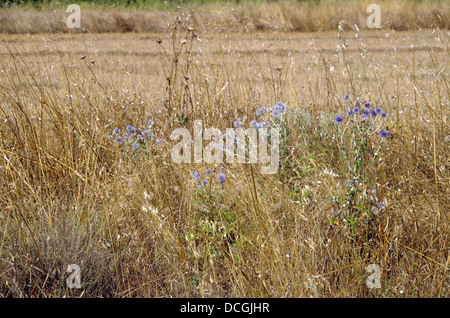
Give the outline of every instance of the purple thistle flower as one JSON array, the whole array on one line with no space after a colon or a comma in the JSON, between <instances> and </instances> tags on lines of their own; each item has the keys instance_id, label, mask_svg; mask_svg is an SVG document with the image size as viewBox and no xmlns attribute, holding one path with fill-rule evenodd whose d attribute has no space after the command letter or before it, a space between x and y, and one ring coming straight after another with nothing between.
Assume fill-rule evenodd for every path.
<instances>
[{"instance_id":1,"label":"purple thistle flower","mask_svg":"<svg viewBox=\"0 0 450 318\"><path fill-rule=\"evenodd\" d=\"M335 118L335 121L338 123L342 123L344 119L345 118L341 115L337 115Z\"/></svg>"},{"instance_id":2,"label":"purple thistle flower","mask_svg":"<svg viewBox=\"0 0 450 318\"><path fill-rule=\"evenodd\" d=\"M280 112L285 110L285 106L283 102L279 102L273 107L277 110L280 111Z\"/></svg>"},{"instance_id":3,"label":"purple thistle flower","mask_svg":"<svg viewBox=\"0 0 450 318\"><path fill-rule=\"evenodd\" d=\"M208 180L207 179L203 179L202 182L203 185L206 186L208 185Z\"/></svg>"},{"instance_id":4,"label":"purple thistle flower","mask_svg":"<svg viewBox=\"0 0 450 318\"><path fill-rule=\"evenodd\" d=\"M195 179L196 181L200 181L201 177L199 173L195 171L192 171L191 174Z\"/></svg>"},{"instance_id":5,"label":"purple thistle flower","mask_svg":"<svg viewBox=\"0 0 450 318\"><path fill-rule=\"evenodd\" d=\"M217 176L217 180L221 183L225 183L224 182L226 178L225 174L221 173Z\"/></svg>"},{"instance_id":6,"label":"purple thistle flower","mask_svg":"<svg viewBox=\"0 0 450 318\"><path fill-rule=\"evenodd\" d=\"M386 113L382 113L381 116L383 118L387 117L386 116Z\"/></svg>"},{"instance_id":7,"label":"purple thistle flower","mask_svg":"<svg viewBox=\"0 0 450 318\"><path fill-rule=\"evenodd\" d=\"M358 98L355 104L355 106L360 106L361 103L359 99Z\"/></svg>"},{"instance_id":8,"label":"purple thistle flower","mask_svg":"<svg viewBox=\"0 0 450 318\"><path fill-rule=\"evenodd\" d=\"M256 111L256 116L262 116L264 114L265 108L266 107L263 107L259 109Z\"/></svg>"},{"instance_id":9,"label":"purple thistle flower","mask_svg":"<svg viewBox=\"0 0 450 318\"><path fill-rule=\"evenodd\" d=\"M281 111L277 109L274 109L272 113L272 117L277 118L281 115Z\"/></svg>"},{"instance_id":10,"label":"purple thistle flower","mask_svg":"<svg viewBox=\"0 0 450 318\"><path fill-rule=\"evenodd\" d=\"M124 138L122 136L118 136L116 139L116 141L119 145L120 144L123 142Z\"/></svg>"},{"instance_id":11,"label":"purple thistle flower","mask_svg":"<svg viewBox=\"0 0 450 318\"><path fill-rule=\"evenodd\" d=\"M161 138L157 138L155 141L155 143L159 145L160 143L161 145L162 139Z\"/></svg>"},{"instance_id":12,"label":"purple thistle flower","mask_svg":"<svg viewBox=\"0 0 450 318\"><path fill-rule=\"evenodd\" d=\"M222 166L220 169L221 172L225 172L225 168Z\"/></svg>"},{"instance_id":13,"label":"purple thistle flower","mask_svg":"<svg viewBox=\"0 0 450 318\"><path fill-rule=\"evenodd\" d=\"M344 95L344 100L348 100L349 99L349 95Z\"/></svg>"},{"instance_id":14,"label":"purple thistle flower","mask_svg":"<svg viewBox=\"0 0 450 318\"><path fill-rule=\"evenodd\" d=\"M371 114L374 118L375 116L376 118L377 114L375 110L371 110Z\"/></svg>"},{"instance_id":15,"label":"purple thistle flower","mask_svg":"<svg viewBox=\"0 0 450 318\"><path fill-rule=\"evenodd\" d=\"M131 144L131 147L135 150L136 150L140 147L139 143L135 142Z\"/></svg>"},{"instance_id":16,"label":"purple thistle flower","mask_svg":"<svg viewBox=\"0 0 450 318\"><path fill-rule=\"evenodd\" d=\"M137 129L134 127L130 125L127 125L126 130L129 132L127 133L133 134L137 132Z\"/></svg>"},{"instance_id":17,"label":"purple thistle flower","mask_svg":"<svg viewBox=\"0 0 450 318\"><path fill-rule=\"evenodd\" d=\"M380 132L380 136L384 138L386 138L389 134L389 132L385 130L381 130Z\"/></svg>"},{"instance_id":18,"label":"purple thistle flower","mask_svg":"<svg viewBox=\"0 0 450 318\"><path fill-rule=\"evenodd\" d=\"M151 119L150 118L147 122L150 127L153 123L153 120Z\"/></svg>"},{"instance_id":19,"label":"purple thistle flower","mask_svg":"<svg viewBox=\"0 0 450 318\"><path fill-rule=\"evenodd\" d=\"M206 171L206 175L208 175L208 177L211 173L211 168L207 168Z\"/></svg>"},{"instance_id":20,"label":"purple thistle flower","mask_svg":"<svg viewBox=\"0 0 450 318\"><path fill-rule=\"evenodd\" d=\"M241 122L238 120L236 120L233 124L234 128L239 128L241 126Z\"/></svg>"},{"instance_id":21,"label":"purple thistle flower","mask_svg":"<svg viewBox=\"0 0 450 318\"><path fill-rule=\"evenodd\" d=\"M382 113L382 109L380 108L376 108L375 111L377 115L381 113Z\"/></svg>"},{"instance_id":22,"label":"purple thistle flower","mask_svg":"<svg viewBox=\"0 0 450 318\"><path fill-rule=\"evenodd\" d=\"M372 103L369 102L365 103L365 107L368 108L372 107L371 106L371 104Z\"/></svg>"},{"instance_id":23,"label":"purple thistle flower","mask_svg":"<svg viewBox=\"0 0 450 318\"><path fill-rule=\"evenodd\" d=\"M354 114L355 113L358 113L359 111L359 107L358 109L357 107L353 109Z\"/></svg>"},{"instance_id":24,"label":"purple thistle flower","mask_svg":"<svg viewBox=\"0 0 450 318\"><path fill-rule=\"evenodd\" d=\"M251 126L255 127L257 123L257 121L256 120L252 120L250 123Z\"/></svg>"},{"instance_id":25,"label":"purple thistle flower","mask_svg":"<svg viewBox=\"0 0 450 318\"><path fill-rule=\"evenodd\" d=\"M113 133L118 134L120 133L120 128L116 127L115 129L114 127Z\"/></svg>"},{"instance_id":26,"label":"purple thistle flower","mask_svg":"<svg viewBox=\"0 0 450 318\"><path fill-rule=\"evenodd\" d=\"M353 110L349 109L351 110L348 110L348 114L350 117L353 113Z\"/></svg>"}]
</instances>

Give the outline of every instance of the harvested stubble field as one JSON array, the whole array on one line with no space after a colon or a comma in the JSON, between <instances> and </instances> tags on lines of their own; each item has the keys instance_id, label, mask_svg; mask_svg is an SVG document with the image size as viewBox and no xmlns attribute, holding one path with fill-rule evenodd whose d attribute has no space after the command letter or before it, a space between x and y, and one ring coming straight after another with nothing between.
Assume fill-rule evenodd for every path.
<instances>
[{"instance_id":1,"label":"harvested stubble field","mask_svg":"<svg viewBox=\"0 0 450 318\"><path fill-rule=\"evenodd\" d=\"M448 58L448 30L432 29L398 31L388 28L358 31L352 24L343 24L344 31L305 33L270 31L208 33L192 29L181 20L170 20L170 30L160 33L110 33L1 35L0 60L0 297L446 297L450 296L449 264L450 152ZM238 121L247 128L252 120L281 128L280 161L277 174L260 174L260 164L219 163L215 164L174 163L170 152L177 142L169 137L176 128L184 127L192 132L194 120L202 120L203 127L231 128ZM69 264L80 265L82 288L68 288L66 271ZM380 286L369 285L367 265L377 264L381 270ZM382 109L380 113L364 117L364 110ZM387 137L379 135L381 130L390 132Z\"/></svg>"}]
</instances>

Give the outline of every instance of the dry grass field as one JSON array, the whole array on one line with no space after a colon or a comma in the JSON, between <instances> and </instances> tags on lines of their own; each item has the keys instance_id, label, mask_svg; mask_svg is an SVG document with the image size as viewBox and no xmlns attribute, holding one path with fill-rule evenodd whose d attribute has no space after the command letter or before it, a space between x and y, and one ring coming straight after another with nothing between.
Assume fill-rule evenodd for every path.
<instances>
[{"instance_id":1,"label":"dry grass field","mask_svg":"<svg viewBox=\"0 0 450 318\"><path fill-rule=\"evenodd\" d=\"M167 29L154 33L70 33L0 34L0 297L400 297L449 297L450 145L449 30L436 27L400 30L385 26L381 30L356 29L353 22L343 24L344 32L338 32L339 14L331 30L301 33L277 28L207 32L180 19L168 18ZM170 151L177 142L169 138L174 129L184 127L192 132L194 120L202 120L203 127L231 128L239 118L245 128L262 119L281 129L280 162L277 174L260 174L260 163L174 164ZM68 288L68 264L78 264L81 271L81 288ZM380 285L370 289L367 265L376 264L381 269ZM274 117L274 106L280 101L290 107ZM359 115L381 107L380 114ZM222 172L226 178L222 183L216 177ZM388 136L380 136L381 130L390 132ZM358 107L358 113L347 114Z\"/></svg>"}]
</instances>

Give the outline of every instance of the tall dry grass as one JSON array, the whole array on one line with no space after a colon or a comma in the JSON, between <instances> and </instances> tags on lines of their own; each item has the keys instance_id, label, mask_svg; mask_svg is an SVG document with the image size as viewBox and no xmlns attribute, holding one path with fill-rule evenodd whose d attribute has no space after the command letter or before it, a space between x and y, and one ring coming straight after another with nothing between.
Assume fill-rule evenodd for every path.
<instances>
[{"instance_id":1,"label":"tall dry grass","mask_svg":"<svg viewBox=\"0 0 450 318\"><path fill-rule=\"evenodd\" d=\"M111 6L101 7L90 4L81 3L82 20L81 29L67 29L66 22L69 13L65 13L66 8L56 3L52 3L40 10L19 6L0 9L0 32L9 34L87 32L91 33L116 32L170 32L170 21L178 16L182 19L184 24L194 28L199 32L235 32L280 31L309 32L335 30L340 20L344 20L351 26L357 24L361 30L366 28L366 21L369 15L367 8L373 1L353 0L355 1L321 1L317 3L310 1L284 1L276 2L217 4L193 5L188 3L177 9L138 9ZM412 30L434 28L448 29L450 20L446 1L383 1L377 2L381 10L381 23L383 29L404 30Z\"/></svg>"},{"instance_id":2,"label":"tall dry grass","mask_svg":"<svg viewBox=\"0 0 450 318\"><path fill-rule=\"evenodd\" d=\"M274 34L241 35L195 33L176 20L170 34L126 36L116 35L9 36L2 37L0 103L0 295L4 297L441 297L449 297L448 265L449 203L449 143L448 34L438 30L413 33L360 32L356 39L352 30L342 33L348 47L342 51L342 39L326 34L304 35ZM226 181L222 185L215 179L221 165L213 165L208 187L199 187L190 172L197 171L204 177L207 164L174 164L169 154L174 143L168 138L175 127L185 127L192 131L193 120L202 119L204 127L228 128L239 117L254 118L256 108L273 106L278 100L290 105L285 121L287 131L279 174L261 176L257 165L225 164ZM375 163L366 171L360 193L363 210L375 201L386 204L375 217L368 213L358 215L359 223L349 224L345 210L331 199L344 196L350 176L340 145L334 115L347 112L343 94L379 105L388 115L384 126L391 134ZM154 121L153 132L163 143L142 143L138 151L110 140L114 127L146 126L149 118ZM366 287L366 265L378 263L382 272L380 289ZM81 266L82 289L68 289L66 268L70 263Z\"/></svg>"}]
</instances>

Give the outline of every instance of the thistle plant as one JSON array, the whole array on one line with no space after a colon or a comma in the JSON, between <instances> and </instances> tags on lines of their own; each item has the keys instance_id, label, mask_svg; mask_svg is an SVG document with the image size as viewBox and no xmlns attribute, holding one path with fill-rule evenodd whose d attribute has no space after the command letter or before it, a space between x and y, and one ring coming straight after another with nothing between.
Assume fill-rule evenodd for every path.
<instances>
[{"instance_id":1,"label":"thistle plant","mask_svg":"<svg viewBox=\"0 0 450 318\"><path fill-rule=\"evenodd\" d=\"M283 155L283 149L284 151L287 144L288 134L288 128L286 124L286 114L289 109L289 106L280 101L274 106L266 110L264 107L261 108L256 111L256 116L263 118L260 123L256 122L255 127L257 128L264 127L275 127L280 129L280 147L281 147L280 151Z\"/></svg>"},{"instance_id":2,"label":"thistle plant","mask_svg":"<svg viewBox=\"0 0 450 318\"><path fill-rule=\"evenodd\" d=\"M375 108L370 102L363 103L358 99L352 104L349 96L345 94L344 99L348 108L346 115L338 114L335 118L337 125L337 139L346 167L346 171L350 177L346 184L346 191L344 196L333 196L332 200L335 205L335 214L344 214L353 234L357 234L355 230L359 227L361 219L365 215L372 220L376 215L379 208L383 209L385 204L378 204L378 199L376 199L376 187L370 177L374 175L369 170L374 167L375 163L379 161L379 154L382 149L389 134L388 130L382 129L386 124L385 120L386 115L379 106Z\"/></svg>"},{"instance_id":3,"label":"thistle plant","mask_svg":"<svg viewBox=\"0 0 450 318\"><path fill-rule=\"evenodd\" d=\"M192 176L197 189L196 193L199 199L198 204L201 205L205 205L206 209L205 210L211 212L215 206L213 202L217 201L221 202L225 196L224 191L224 185L226 178L225 172L225 168L222 166L217 174L214 179L213 173L214 174L211 168L207 168L203 177L199 172L195 171L190 172ZM222 191L217 191L220 187Z\"/></svg>"},{"instance_id":4,"label":"thistle plant","mask_svg":"<svg viewBox=\"0 0 450 318\"><path fill-rule=\"evenodd\" d=\"M129 156L138 162L144 158L149 158L150 154L150 149L157 146L162 143L162 139L157 137L153 130L153 120L149 119L145 128L144 126L137 128L129 124L121 134L122 129L119 127L114 128L112 134L108 136L108 139L116 143L119 148L125 155ZM146 145L150 147L142 147Z\"/></svg>"},{"instance_id":5,"label":"thistle plant","mask_svg":"<svg viewBox=\"0 0 450 318\"><path fill-rule=\"evenodd\" d=\"M276 103L273 107L266 108L262 107L255 112L256 116L261 120L259 121L255 119L251 121L250 124L257 129L265 127L269 128L270 127L278 128L280 133L280 157L285 159L286 155L288 146L289 131L288 127L286 123L286 116L289 106L280 101ZM270 129L268 132L269 141L270 139Z\"/></svg>"}]
</instances>

